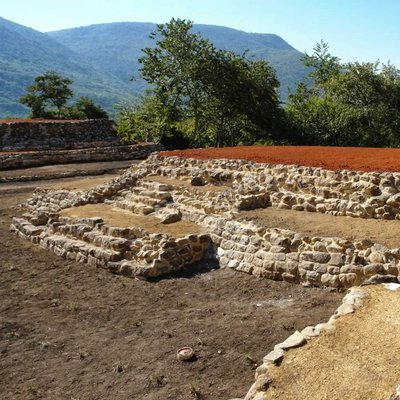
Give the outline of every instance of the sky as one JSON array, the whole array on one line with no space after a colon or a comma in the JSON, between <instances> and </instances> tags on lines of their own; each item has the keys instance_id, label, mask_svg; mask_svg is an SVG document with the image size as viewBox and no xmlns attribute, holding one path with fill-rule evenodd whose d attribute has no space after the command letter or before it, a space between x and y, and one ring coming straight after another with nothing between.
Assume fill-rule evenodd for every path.
<instances>
[{"instance_id":1,"label":"sky","mask_svg":"<svg viewBox=\"0 0 400 400\"><path fill-rule=\"evenodd\" d=\"M43 32L101 23L116 22L151 22L160 23L167 22L172 18L189 19L195 23L221 25L249 32L277 34L298 50L311 54L316 43L322 39L329 44L331 54L339 57L344 62L372 62L379 59L383 62L390 62L400 69L400 54L399 50L400 36L400 0L172 0L9 0L2 0L0 6L0 16L7 19Z\"/></svg>"}]
</instances>

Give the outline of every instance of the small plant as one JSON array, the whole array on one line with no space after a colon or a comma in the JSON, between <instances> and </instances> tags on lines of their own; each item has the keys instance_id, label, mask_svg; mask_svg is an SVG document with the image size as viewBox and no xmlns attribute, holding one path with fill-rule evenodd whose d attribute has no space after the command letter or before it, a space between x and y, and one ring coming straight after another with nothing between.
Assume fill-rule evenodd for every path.
<instances>
[{"instance_id":1,"label":"small plant","mask_svg":"<svg viewBox=\"0 0 400 400\"><path fill-rule=\"evenodd\" d=\"M70 302L69 308L71 311L78 312L80 309L79 305L77 303L73 302L71 304Z\"/></svg>"},{"instance_id":2,"label":"small plant","mask_svg":"<svg viewBox=\"0 0 400 400\"><path fill-rule=\"evenodd\" d=\"M39 342L39 344L40 350L44 350L48 348L50 344L50 343L46 341L43 341Z\"/></svg>"},{"instance_id":3,"label":"small plant","mask_svg":"<svg viewBox=\"0 0 400 400\"><path fill-rule=\"evenodd\" d=\"M251 366L252 369L256 369L258 365L255 359L248 354L246 356L245 354L245 359L247 363Z\"/></svg>"},{"instance_id":4,"label":"small plant","mask_svg":"<svg viewBox=\"0 0 400 400\"><path fill-rule=\"evenodd\" d=\"M189 386L190 392L192 396L196 399L201 399L202 397L201 391L199 386L196 383L192 382L191 382Z\"/></svg>"},{"instance_id":5,"label":"small plant","mask_svg":"<svg viewBox=\"0 0 400 400\"><path fill-rule=\"evenodd\" d=\"M27 392L32 396L35 398L39 398L41 396L42 392L38 383L30 383L27 388Z\"/></svg>"},{"instance_id":6,"label":"small plant","mask_svg":"<svg viewBox=\"0 0 400 400\"><path fill-rule=\"evenodd\" d=\"M125 365L120 361L119 361L113 365L113 368L114 372L120 373L124 371L128 366L129 365Z\"/></svg>"},{"instance_id":7,"label":"small plant","mask_svg":"<svg viewBox=\"0 0 400 400\"><path fill-rule=\"evenodd\" d=\"M166 377L163 375L151 375L148 379L148 386L151 387L159 387L165 385L167 381Z\"/></svg>"},{"instance_id":8,"label":"small plant","mask_svg":"<svg viewBox=\"0 0 400 400\"><path fill-rule=\"evenodd\" d=\"M78 354L78 356L80 360L83 360L90 354L82 349L79 349Z\"/></svg>"}]
</instances>

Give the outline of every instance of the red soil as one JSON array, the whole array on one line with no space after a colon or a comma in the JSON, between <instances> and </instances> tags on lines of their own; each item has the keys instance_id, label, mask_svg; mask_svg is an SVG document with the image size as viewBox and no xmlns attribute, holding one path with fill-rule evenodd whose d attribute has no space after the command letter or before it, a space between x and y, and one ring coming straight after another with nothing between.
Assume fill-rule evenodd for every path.
<instances>
[{"instance_id":1,"label":"red soil","mask_svg":"<svg viewBox=\"0 0 400 400\"><path fill-rule=\"evenodd\" d=\"M241 146L239 147L213 148L199 149L192 149L160 152L161 155L201 159L238 159L254 161L260 163L283 164L293 164L320 167L333 170L344 169L363 171L383 171L400 172L400 149L386 148L367 148L345 147L300 146Z\"/></svg>"}]
</instances>

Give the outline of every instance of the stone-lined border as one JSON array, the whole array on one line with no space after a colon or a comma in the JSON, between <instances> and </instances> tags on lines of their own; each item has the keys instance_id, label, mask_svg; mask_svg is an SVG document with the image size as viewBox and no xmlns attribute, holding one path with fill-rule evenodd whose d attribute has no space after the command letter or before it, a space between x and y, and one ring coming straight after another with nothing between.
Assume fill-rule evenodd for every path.
<instances>
[{"instance_id":1,"label":"stone-lined border","mask_svg":"<svg viewBox=\"0 0 400 400\"><path fill-rule=\"evenodd\" d=\"M368 281L376 283L385 282L397 282L400 278L400 248L389 249L366 239L353 242L336 237L309 237L287 230L261 227L251 222L234 220L238 208L256 208L275 204L269 199L287 197L287 175L275 175L282 166L266 166L247 162L226 160L200 161L161 157L154 155L139 165L133 166L124 174L110 182L87 191L37 191L32 199L28 200L27 205L30 210L23 218L33 226L42 225L43 232L49 229L44 225L61 209L80 205L107 202L136 212L149 213L156 211L152 205L165 207L165 201L171 202L184 219L201 224L210 235L214 248L212 254L222 266L268 278L307 285L346 288ZM227 184L225 191L220 192L188 190L154 182L142 183L148 175L159 175L192 180L200 177L204 184L217 181ZM314 169L285 165L284 170L296 174L296 187L301 196L311 188L306 182L312 181L312 189L316 183L309 175ZM13 229L19 230L21 225L18 220ZM376 178L375 174L366 174L367 178ZM379 179L387 183L387 175ZM321 174L334 172L317 170ZM337 196L349 194L338 191ZM337 180L330 185L336 187Z\"/></svg>"},{"instance_id":2,"label":"stone-lined border","mask_svg":"<svg viewBox=\"0 0 400 400\"><path fill-rule=\"evenodd\" d=\"M113 273L131 277L152 278L179 270L185 266L199 261L207 254L211 238L206 234L192 234L176 238L166 234L152 234L139 227L120 228L108 225L100 218L86 218L77 220L60 216L53 214L43 226L43 220L37 220L37 225L32 224L23 218L14 218L11 228L20 238L30 241L47 250L53 251L58 256L96 267L108 269Z\"/></svg>"},{"instance_id":3,"label":"stone-lined border","mask_svg":"<svg viewBox=\"0 0 400 400\"><path fill-rule=\"evenodd\" d=\"M266 392L273 381L269 374L269 368L279 366L284 358L285 354L288 350L306 345L311 340L317 337L324 332L331 332L335 330L335 321L342 316L353 313L363 305L363 300L368 296L367 292L360 287L351 287L343 299L342 304L331 317L328 322L304 328L301 332L297 331L290 336L283 342L275 345L274 349L263 358L263 363L256 370L254 383L248 391L244 399L230 399L233 400L263 400ZM387 400L400 400L400 384L395 390L396 392ZM399 289L400 284L395 284L393 290Z\"/></svg>"}]
</instances>

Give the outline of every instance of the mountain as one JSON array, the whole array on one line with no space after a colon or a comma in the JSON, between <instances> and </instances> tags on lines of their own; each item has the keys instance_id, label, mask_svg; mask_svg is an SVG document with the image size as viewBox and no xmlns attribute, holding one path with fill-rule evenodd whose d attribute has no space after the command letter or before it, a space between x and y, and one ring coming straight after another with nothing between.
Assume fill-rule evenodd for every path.
<instances>
[{"instance_id":1,"label":"mountain","mask_svg":"<svg viewBox=\"0 0 400 400\"><path fill-rule=\"evenodd\" d=\"M141 48L154 46L154 41L149 38L149 34L156 29L156 24L132 22L99 24L64 30L49 32L48 35L92 63L123 81L127 81L133 77L138 78L138 59L141 55ZM274 67L281 84L280 90L282 99L286 100L288 93L288 88L294 89L299 81L305 78L308 72L299 59L303 54L291 46L277 35L269 34L248 33L235 29L219 26L194 24L193 32L198 32L211 41L216 47L240 54L247 51L247 57L255 59L265 59ZM139 79L133 83L138 92L144 87L144 82Z\"/></svg>"},{"instance_id":2,"label":"mountain","mask_svg":"<svg viewBox=\"0 0 400 400\"><path fill-rule=\"evenodd\" d=\"M0 17L0 117L27 115L28 109L19 104L19 97L25 94L25 88L33 82L34 78L48 70L53 70L62 75L68 77L74 81L72 87L76 96L87 96L110 110L114 103L119 102L126 98L132 98L132 89L128 83L124 83L118 78L113 76L92 65L79 55L45 34L7 20Z\"/></svg>"},{"instance_id":3,"label":"mountain","mask_svg":"<svg viewBox=\"0 0 400 400\"><path fill-rule=\"evenodd\" d=\"M51 69L75 82L71 85L76 97L88 96L101 105L109 112L114 113L113 104L131 101L146 88L146 83L138 75L138 59L141 55L141 48L153 46L155 42L148 37L156 28L156 24L131 22L100 24L45 33L12 22L0 17L0 117L26 115L29 110L19 103L19 97L25 94L26 87L32 84L35 77ZM286 100L289 88L294 89L296 84L307 75L307 70L299 60L302 54L277 35L250 33L220 26L194 24L194 31L199 32L220 48L233 51L240 54L246 51L247 57L266 60L276 69L278 78L281 83L281 99Z\"/></svg>"}]
</instances>

